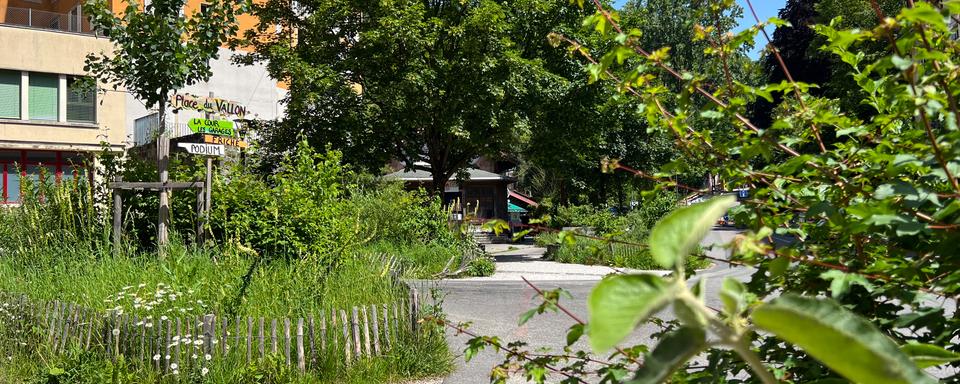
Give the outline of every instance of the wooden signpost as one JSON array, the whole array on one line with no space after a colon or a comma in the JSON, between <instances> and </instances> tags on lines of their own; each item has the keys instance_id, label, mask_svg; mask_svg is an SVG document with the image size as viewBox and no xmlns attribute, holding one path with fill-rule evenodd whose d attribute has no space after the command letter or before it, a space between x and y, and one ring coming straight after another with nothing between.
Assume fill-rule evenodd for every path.
<instances>
[{"instance_id":1,"label":"wooden signpost","mask_svg":"<svg viewBox=\"0 0 960 384\"><path fill-rule=\"evenodd\" d=\"M246 143L241 140L215 135L234 134L233 123L226 121L211 120L211 113L222 115L233 115L242 119L247 113L246 107L228 100L215 98L212 91L207 98L183 93L170 94L170 100L162 100L159 104L159 130L157 138L157 150L159 183L139 183L139 190L158 190L160 194L157 240L161 259L164 255L164 247L168 240L168 227L170 220L170 209L169 194L177 185L168 181L169 173L168 168L170 148L170 139L166 133L165 112L168 105L176 110L189 109L205 112L204 119L192 119L188 125L198 133L203 133L205 144L223 144L246 148ZM187 147L187 152L207 155L206 166L206 180L198 196L198 213L210 211L212 175L212 156L222 156L223 150L222 145L216 150L217 146ZM115 214L119 216L122 202L115 196ZM202 241L203 233L203 223L205 219L201 219L198 229L198 240ZM208 137L217 137L230 140L236 145L214 141ZM114 226L118 234L120 220L115 216ZM200 151L220 151L218 155L208 152L200 153ZM122 188L111 186L115 193ZM123 182L116 180L114 184L123 186ZM119 243L119 236L115 234L115 240Z\"/></svg>"},{"instance_id":2,"label":"wooden signpost","mask_svg":"<svg viewBox=\"0 0 960 384\"><path fill-rule=\"evenodd\" d=\"M183 148L189 153L198 155L215 156L224 156L224 146L216 144L190 143L178 143L178 147Z\"/></svg>"}]
</instances>

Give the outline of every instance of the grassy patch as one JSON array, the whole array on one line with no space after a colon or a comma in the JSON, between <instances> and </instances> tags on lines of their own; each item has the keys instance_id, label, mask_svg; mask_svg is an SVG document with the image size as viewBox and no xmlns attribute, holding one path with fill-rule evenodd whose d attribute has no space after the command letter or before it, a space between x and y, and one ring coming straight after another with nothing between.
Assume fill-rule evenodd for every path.
<instances>
[{"instance_id":1,"label":"grassy patch","mask_svg":"<svg viewBox=\"0 0 960 384\"><path fill-rule=\"evenodd\" d=\"M548 250L545 256L548 259L559 262L592 265L602 265L621 268L627 268L641 270L663 269L655 263L648 249L637 245L609 242L579 237L572 243L557 243L558 234L546 233L537 236L537 245L547 246ZM686 270L702 269L709 266L709 262L702 258L691 256L686 259ZM700 254L703 250L697 250L694 254Z\"/></svg>"}]
</instances>

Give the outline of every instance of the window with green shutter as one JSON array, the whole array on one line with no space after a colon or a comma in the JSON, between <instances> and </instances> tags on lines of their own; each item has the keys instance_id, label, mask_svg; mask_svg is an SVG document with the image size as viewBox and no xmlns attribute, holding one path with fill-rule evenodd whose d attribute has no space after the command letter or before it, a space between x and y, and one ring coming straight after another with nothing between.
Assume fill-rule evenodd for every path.
<instances>
[{"instance_id":1,"label":"window with green shutter","mask_svg":"<svg viewBox=\"0 0 960 384\"><path fill-rule=\"evenodd\" d=\"M95 84L88 78L69 76L67 82L67 121L74 122L95 123L96 119L96 93Z\"/></svg>"},{"instance_id":2,"label":"window with green shutter","mask_svg":"<svg viewBox=\"0 0 960 384\"><path fill-rule=\"evenodd\" d=\"M0 118L19 119L21 110L20 92L21 72L9 70L0 70Z\"/></svg>"},{"instance_id":3,"label":"window with green shutter","mask_svg":"<svg viewBox=\"0 0 960 384\"><path fill-rule=\"evenodd\" d=\"M29 104L28 108L30 120L47 120L54 121L58 120L58 87L59 79L58 75L39 73L29 73L29 79L28 100Z\"/></svg>"}]
</instances>

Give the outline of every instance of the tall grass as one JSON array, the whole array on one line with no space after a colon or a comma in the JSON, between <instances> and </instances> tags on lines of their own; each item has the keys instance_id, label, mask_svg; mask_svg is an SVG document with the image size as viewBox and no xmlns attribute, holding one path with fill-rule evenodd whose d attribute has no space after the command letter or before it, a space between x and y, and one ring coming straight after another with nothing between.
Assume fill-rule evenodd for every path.
<instances>
[{"instance_id":1,"label":"tall grass","mask_svg":"<svg viewBox=\"0 0 960 384\"><path fill-rule=\"evenodd\" d=\"M138 247L135 243L114 248L106 209L84 178L76 184L45 183L26 195L22 206L0 209L0 291L24 294L36 301L60 300L103 311L122 307L129 312L158 317L166 311L187 311L188 315L211 313L230 316L276 317L305 317L336 308L343 309L361 305L389 303L408 296L406 289L379 260L361 252L341 253L336 263L325 263L311 257L266 257L236 242L200 245L187 243L174 233L162 259L155 251ZM151 370L111 362L100 353L76 351L63 355L44 354L42 347L28 354L9 354L0 359L0 382L65 382L54 376L70 374L77 377L66 382L114 382L117 375L130 376L121 382L331 382L383 382L401 378L439 375L450 370L452 359L442 335L425 330L418 334L405 334L386 356L364 359L346 367L339 354L325 359L321 368L306 375L284 370L269 358L252 362L223 360L203 378L189 377L166 378ZM177 294L176 303L167 303L148 310L131 308L129 301L121 302L118 297L134 292L148 294L160 288Z\"/></svg>"}]
</instances>

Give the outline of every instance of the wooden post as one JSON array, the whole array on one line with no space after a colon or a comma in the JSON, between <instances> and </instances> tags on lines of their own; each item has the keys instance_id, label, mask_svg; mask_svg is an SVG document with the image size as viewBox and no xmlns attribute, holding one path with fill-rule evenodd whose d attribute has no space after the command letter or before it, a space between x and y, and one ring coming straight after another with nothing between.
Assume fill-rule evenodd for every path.
<instances>
[{"instance_id":1,"label":"wooden post","mask_svg":"<svg viewBox=\"0 0 960 384\"><path fill-rule=\"evenodd\" d=\"M204 226L205 220L205 216L203 212L204 202L203 200L205 195L203 189L199 189L196 194L196 205L197 203L196 212L197 219L196 238L198 243L202 244L204 241L205 231Z\"/></svg>"},{"instance_id":2,"label":"wooden post","mask_svg":"<svg viewBox=\"0 0 960 384\"><path fill-rule=\"evenodd\" d=\"M419 293L416 288L411 288L411 292L410 313L409 313L412 331L416 334L418 327L418 319L420 310Z\"/></svg>"},{"instance_id":3,"label":"wooden post","mask_svg":"<svg viewBox=\"0 0 960 384\"><path fill-rule=\"evenodd\" d=\"M272 344L271 353L276 354L278 351L277 328L277 319L273 318L271 322L271 340Z\"/></svg>"},{"instance_id":4,"label":"wooden post","mask_svg":"<svg viewBox=\"0 0 960 384\"><path fill-rule=\"evenodd\" d=\"M289 318L284 318L284 355L288 366L292 364L291 357L291 324Z\"/></svg>"},{"instance_id":5,"label":"wooden post","mask_svg":"<svg viewBox=\"0 0 960 384\"><path fill-rule=\"evenodd\" d=\"M165 371L169 371L172 357L171 354L172 334L173 320L168 318L167 324L164 344L165 348L165 353L164 357L165 363L164 362Z\"/></svg>"},{"instance_id":6,"label":"wooden post","mask_svg":"<svg viewBox=\"0 0 960 384\"><path fill-rule=\"evenodd\" d=\"M314 321L314 317L311 315L309 318L308 332L309 336L309 353L310 359L308 362L310 367L316 366L314 360L316 355L315 354L315 330L316 330Z\"/></svg>"},{"instance_id":7,"label":"wooden post","mask_svg":"<svg viewBox=\"0 0 960 384\"><path fill-rule=\"evenodd\" d=\"M348 363L351 359L349 323L347 319L346 311L341 309L340 312L341 323L343 328L344 343L343 345L345 352L346 356L346 360Z\"/></svg>"},{"instance_id":8,"label":"wooden post","mask_svg":"<svg viewBox=\"0 0 960 384\"><path fill-rule=\"evenodd\" d=\"M264 323L264 318L260 317L259 320L259 348L260 358L263 358L265 355L265 347L264 342L265 344Z\"/></svg>"},{"instance_id":9,"label":"wooden post","mask_svg":"<svg viewBox=\"0 0 960 384\"><path fill-rule=\"evenodd\" d=\"M364 349L367 356L371 356L370 324L369 314L366 306L362 306L361 309L363 320Z\"/></svg>"},{"instance_id":10,"label":"wooden post","mask_svg":"<svg viewBox=\"0 0 960 384\"><path fill-rule=\"evenodd\" d=\"M252 360L252 348L253 322L253 318L249 317L247 318L246 341L246 359L248 363Z\"/></svg>"},{"instance_id":11,"label":"wooden post","mask_svg":"<svg viewBox=\"0 0 960 384\"><path fill-rule=\"evenodd\" d=\"M374 353L379 356L381 352L380 343L380 335L379 318L376 305L371 305L371 313L373 332L373 341Z\"/></svg>"},{"instance_id":12,"label":"wooden post","mask_svg":"<svg viewBox=\"0 0 960 384\"><path fill-rule=\"evenodd\" d=\"M320 351L325 352L327 347L326 342L326 334L327 336L326 327L326 316L325 312L321 312L320 321L320 334L319 338L320 340Z\"/></svg>"},{"instance_id":13,"label":"wooden post","mask_svg":"<svg viewBox=\"0 0 960 384\"><path fill-rule=\"evenodd\" d=\"M50 311L48 332L48 343L53 344L55 339L57 319L59 318L60 305L59 301L54 301L53 306Z\"/></svg>"},{"instance_id":14,"label":"wooden post","mask_svg":"<svg viewBox=\"0 0 960 384\"><path fill-rule=\"evenodd\" d=\"M305 371L306 367L306 362L304 354L305 351L304 346L304 334L303 329L304 323L303 318L299 318L297 322L296 336L297 342L297 354L298 368L301 373Z\"/></svg>"},{"instance_id":15,"label":"wooden post","mask_svg":"<svg viewBox=\"0 0 960 384\"><path fill-rule=\"evenodd\" d=\"M159 180L160 183L166 183L169 179L168 165L169 163L169 138L166 132L165 120L166 114L165 108L169 92L165 89L161 91L161 100L159 101L158 122L157 153ZM168 228L170 221L170 213L169 188L161 188L159 193L158 226L157 225L158 234L157 239L160 258L165 258L166 253L164 249L168 241Z\"/></svg>"},{"instance_id":16,"label":"wooden post","mask_svg":"<svg viewBox=\"0 0 960 384\"><path fill-rule=\"evenodd\" d=\"M383 304L383 348L385 349L390 348L390 311L387 310L387 304Z\"/></svg>"},{"instance_id":17,"label":"wooden post","mask_svg":"<svg viewBox=\"0 0 960 384\"><path fill-rule=\"evenodd\" d=\"M392 303L394 316L393 319L393 323L395 335L395 337L399 340L400 335L399 320L400 317L399 312L399 307L398 303L395 301Z\"/></svg>"},{"instance_id":18,"label":"wooden post","mask_svg":"<svg viewBox=\"0 0 960 384\"><path fill-rule=\"evenodd\" d=\"M181 349L182 327L181 319L178 317L176 321L176 337L174 337L174 353L173 362L178 364L178 369L181 362Z\"/></svg>"},{"instance_id":19,"label":"wooden post","mask_svg":"<svg viewBox=\"0 0 960 384\"><path fill-rule=\"evenodd\" d=\"M163 326L164 322L162 318L158 318L154 326L154 343L156 347L151 349L151 358L158 357L154 359L155 369L160 370L162 365L162 361L164 357L164 349Z\"/></svg>"},{"instance_id":20,"label":"wooden post","mask_svg":"<svg viewBox=\"0 0 960 384\"><path fill-rule=\"evenodd\" d=\"M203 333L204 341L204 348L202 348L204 354L213 354L214 352L213 341L215 340L216 324L216 319L213 314L209 314L204 316L204 322L203 320L204 328L204 335Z\"/></svg>"},{"instance_id":21,"label":"wooden post","mask_svg":"<svg viewBox=\"0 0 960 384\"><path fill-rule=\"evenodd\" d=\"M358 317L358 309L354 306L351 313L351 323L353 330L354 353L358 358L362 352L361 345L359 324Z\"/></svg>"},{"instance_id":22,"label":"wooden post","mask_svg":"<svg viewBox=\"0 0 960 384\"><path fill-rule=\"evenodd\" d=\"M122 210L122 201L121 190L117 189L112 189L113 195L113 239L114 250L115 254L119 254L121 247ZM118 175L114 177L114 181L118 182L122 181L122 176Z\"/></svg>"}]
</instances>

